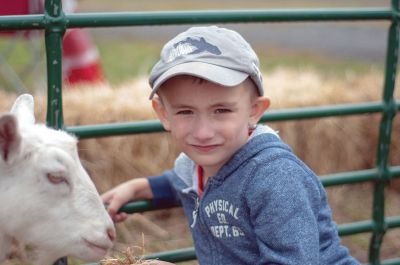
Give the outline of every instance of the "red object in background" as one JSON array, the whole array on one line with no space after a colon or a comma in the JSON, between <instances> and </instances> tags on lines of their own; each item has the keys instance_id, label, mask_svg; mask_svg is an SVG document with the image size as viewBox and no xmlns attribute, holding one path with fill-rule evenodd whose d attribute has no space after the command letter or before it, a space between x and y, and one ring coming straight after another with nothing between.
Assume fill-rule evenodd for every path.
<instances>
[{"instance_id":1,"label":"red object in background","mask_svg":"<svg viewBox=\"0 0 400 265\"><path fill-rule=\"evenodd\" d=\"M87 31L83 29L70 29L67 30L63 40L63 69L64 81L69 84L74 84L82 82L87 82L91 83L104 81L104 76L96 46L93 44ZM0 15L18 15L35 14L43 12L43 0L0 0ZM72 11L74 4L74 0L63 0L63 5L67 7L67 12ZM17 33L14 31L4 31L0 34L12 35ZM24 36L29 38L29 31L25 31Z\"/></svg>"},{"instance_id":2,"label":"red object in background","mask_svg":"<svg viewBox=\"0 0 400 265\"><path fill-rule=\"evenodd\" d=\"M95 62L94 63L85 65L86 66L81 67L77 67L73 69L70 69L65 81L70 84L74 84L83 82L94 83L102 82L104 81L104 77L102 69L99 63Z\"/></svg>"},{"instance_id":3,"label":"red object in background","mask_svg":"<svg viewBox=\"0 0 400 265\"><path fill-rule=\"evenodd\" d=\"M30 9L29 0L0 0L0 16L13 15L21 15L30 14ZM12 35L16 33L15 31L1 31L0 34L3 35Z\"/></svg>"},{"instance_id":4,"label":"red object in background","mask_svg":"<svg viewBox=\"0 0 400 265\"><path fill-rule=\"evenodd\" d=\"M104 75L100 64L98 52L94 44L93 44L87 31L83 29L71 29L66 31L63 41L63 65L65 81L70 84L74 84L82 82L100 82L104 81Z\"/></svg>"},{"instance_id":5,"label":"red object in background","mask_svg":"<svg viewBox=\"0 0 400 265\"><path fill-rule=\"evenodd\" d=\"M0 16L7 15L16 15L29 14L30 12L29 5L29 1L27 0L0 0Z\"/></svg>"}]
</instances>

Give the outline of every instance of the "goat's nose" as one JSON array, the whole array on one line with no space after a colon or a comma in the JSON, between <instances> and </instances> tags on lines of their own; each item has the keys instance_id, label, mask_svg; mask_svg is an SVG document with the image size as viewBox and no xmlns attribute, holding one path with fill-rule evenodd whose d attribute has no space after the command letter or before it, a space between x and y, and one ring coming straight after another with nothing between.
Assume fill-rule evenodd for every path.
<instances>
[{"instance_id":1,"label":"goat's nose","mask_svg":"<svg viewBox=\"0 0 400 265\"><path fill-rule=\"evenodd\" d=\"M113 241L114 241L116 237L116 233L114 228L112 227L111 227L107 229L107 234L110 240Z\"/></svg>"}]
</instances>

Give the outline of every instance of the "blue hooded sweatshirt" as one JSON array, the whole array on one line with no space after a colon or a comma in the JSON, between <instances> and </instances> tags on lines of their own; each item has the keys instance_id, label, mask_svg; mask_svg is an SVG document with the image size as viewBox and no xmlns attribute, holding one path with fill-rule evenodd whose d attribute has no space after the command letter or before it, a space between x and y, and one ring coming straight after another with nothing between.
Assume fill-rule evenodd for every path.
<instances>
[{"instance_id":1,"label":"blue hooded sweatshirt","mask_svg":"<svg viewBox=\"0 0 400 265\"><path fill-rule=\"evenodd\" d=\"M210 177L202 195L199 199L197 188L197 172L195 163L183 153L176 160L174 169L156 177L148 177L154 196L154 204L172 204L177 202L182 205L190 225L197 257L200 264L207 265L259 265L263 264L340 265L360 264L349 253L346 247L341 245L336 226L332 218L325 191L319 179L301 160L296 157L287 145L283 143L274 131L268 127L259 125L244 146L236 152L215 176Z\"/></svg>"}]
</instances>

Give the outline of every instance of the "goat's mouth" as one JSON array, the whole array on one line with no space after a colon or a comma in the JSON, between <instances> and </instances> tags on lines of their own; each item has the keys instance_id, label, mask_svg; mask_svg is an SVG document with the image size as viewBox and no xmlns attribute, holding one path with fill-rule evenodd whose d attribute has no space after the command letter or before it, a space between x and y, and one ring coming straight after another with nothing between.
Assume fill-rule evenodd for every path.
<instances>
[{"instance_id":1,"label":"goat's mouth","mask_svg":"<svg viewBox=\"0 0 400 265\"><path fill-rule=\"evenodd\" d=\"M83 237L83 241L85 244L87 246L92 250L102 256L104 256L107 252L110 247L107 245L103 245L96 243L94 243L84 238Z\"/></svg>"}]
</instances>

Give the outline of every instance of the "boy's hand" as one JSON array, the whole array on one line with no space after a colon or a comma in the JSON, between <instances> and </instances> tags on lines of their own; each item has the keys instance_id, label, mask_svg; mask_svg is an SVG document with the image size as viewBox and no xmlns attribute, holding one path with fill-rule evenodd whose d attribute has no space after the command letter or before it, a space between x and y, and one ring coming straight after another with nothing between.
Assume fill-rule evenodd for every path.
<instances>
[{"instance_id":1,"label":"boy's hand","mask_svg":"<svg viewBox=\"0 0 400 265\"><path fill-rule=\"evenodd\" d=\"M107 210L113 221L117 223L126 220L129 214L122 212L118 213L118 210L126 203L133 199L134 191L130 188L129 182L125 182L106 192L101 195L102 200L107 206Z\"/></svg>"},{"instance_id":2,"label":"boy's hand","mask_svg":"<svg viewBox=\"0 0 400 265\"><path fill-rule=\"evenodd\" d=\"M101 195L101 197L104 203L107 204L107 210L114 222L118 223L126 220L129 214L122 212L118 213L118 210L125 204L129 202L134 200L145 199L151 199L153 196L147 179L143 178L138 178L140 179L135 179L125 182L106 192Z\"/></svg>"}]
</instances>

